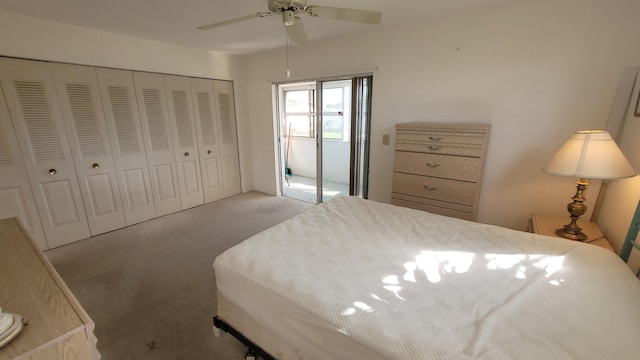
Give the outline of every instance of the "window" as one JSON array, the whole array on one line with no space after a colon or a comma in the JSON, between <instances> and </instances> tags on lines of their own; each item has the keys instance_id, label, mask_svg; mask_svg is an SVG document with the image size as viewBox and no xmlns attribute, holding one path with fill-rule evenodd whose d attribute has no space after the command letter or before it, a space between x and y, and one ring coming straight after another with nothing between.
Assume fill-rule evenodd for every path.
<instances>
[{"instance_id":1,"label":"window","mask_svg":"<svg viewBox=\"0 0 640 360\"><path fill-rule=\"evenodd\" d=\"M307 137L315 137L314 127L315 121L315 90L311 89L303 90L284 90L284 118L287 131L290 131L290 136Z\"/></svg>"},{"instance_id":2,"label":"window","mask_svg":"<svg viewBox=\"0 0 640 360\"><path fill-rule=\"evenodd\" d=\"M285 136L315 138L317 133L316 124L316 96L315 83L299 83L288 86L286 85L281 88L281 103L284 128L283 129ZM322 108L317 110L322 112L322 139L332 140L349 141L350 137L351 91L351 79L342 81L333 81L325 83L327 87L323 87L322 100Z\"/></svg>"},{"instance_id":3,"label":"window","mask_svg":"<svg viewBox=\"0 0 640 360\"><path fill-rule=\"evenodd\" d=\"M333 88L323 89L323 94L322 99L323 105L322 109L323 139L334 139L343 140L345 135L344 118L344 93L345 88L340 87L338 88Z\"/></svg>"}]
</instances>

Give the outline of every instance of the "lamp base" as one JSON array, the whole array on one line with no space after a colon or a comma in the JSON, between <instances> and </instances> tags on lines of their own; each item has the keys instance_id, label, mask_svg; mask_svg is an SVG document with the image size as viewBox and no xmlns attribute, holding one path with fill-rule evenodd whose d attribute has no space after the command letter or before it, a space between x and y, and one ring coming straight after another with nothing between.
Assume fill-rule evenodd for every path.
<instances>
[{"instance_id":1,"label":"lamp base","mask_svg":"<svg viewBox=\"0 0 640 360\"><path fill-rule=\"evenodd\" d=\"M568 230L565 225L565 227L556 230L556 234L561 237L573 240L579 241L583 241L587 240L588 236L582 232L581 233L579 226L577 230L573 229Z\"/></svg>"},{"instance_id":2,"label":"lamp base","mask_svg":"<svg viewBox=\"0 0 640 360\"><path fill-rule=\"evenodd\" d=\"M584 241L587 239L587 235L583 233L577 223L578 218L585 213L587 208L584 203L585 201L584 193L589 183L587 179L582 178L576 182L577 188L576 194L572 198L573 202L567 205L567 209L570 214L571 222L560 229L556 229L556 234L562 237L573 240Z\"/></svg>"}]
</instances>

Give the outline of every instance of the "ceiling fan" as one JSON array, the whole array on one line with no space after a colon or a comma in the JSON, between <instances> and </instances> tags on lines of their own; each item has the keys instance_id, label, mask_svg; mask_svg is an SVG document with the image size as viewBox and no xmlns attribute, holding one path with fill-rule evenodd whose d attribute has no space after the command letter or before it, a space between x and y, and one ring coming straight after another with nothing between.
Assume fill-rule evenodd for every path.
<instances>
[{"instance_id":1,"label":"ceiling fan","mask_svg":"<svg viewBox=\"0 0 640 360\"><path fill-rule=\"evenodd\" d=\"M201 30L206 30L240 22L256 18L261 18L276 15L281 15L289 39L293 45L301 44L307 41L307 36L301 20L297 15L303 13L309 16L378 25L381 20L382 14L374 11L352 9L332 7L307 5L307 0L268 0L268 11L262 12L206 25L197 27Z\"/></svg>"}]
</instances>

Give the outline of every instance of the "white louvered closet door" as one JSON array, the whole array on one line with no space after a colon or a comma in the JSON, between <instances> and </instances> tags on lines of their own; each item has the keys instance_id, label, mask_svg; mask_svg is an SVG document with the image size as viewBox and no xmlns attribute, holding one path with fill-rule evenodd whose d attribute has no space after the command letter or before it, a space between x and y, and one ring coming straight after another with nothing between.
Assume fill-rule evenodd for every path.
<instances>
[{"instance_id":1,"label":"white louvered closet door","mask_svg":"<svg viewBox=\"0 0 640 360\"><path fill-rule=\"evenodd\" d=\"M168 113L166 97L162 75L138 72L133 72L134 82L146 152L156 212L158 216L169 214L182 209L175 158Z\"/></svg>"},{"instance_id":2,"label":"white louvered closet door","mask_svg":"<svg viewBox=\"0 0 640 360\"><path fill-rule=\"evenodd\" d=\"M17 141L11 120L4 98L4 93L0 87L0 175L0 219L17 217L22 225L41 250L47 250L49 247L46 241L29 182L27 174Z\"/></svg>"},{"instance_id":3,"label":"white louvered closet door","mask_svg":"<svg viewBox=\"0 0 640 360\"><path fill-rule=\"evenodd\" d=\"M213 82L216 107L219 124L219 131L221 135L221 146L222 170L224 195L227 197L241 193L241 184L239 160L237 137L233 83L230 81L214 80Z\"/></svg>"},{"instance_id":4,"label":"white louvered closet door","mask_svg":"<svg viewBox=\"0 0 640 360\"><path fill-rule=\"evenodd\" d=\"M91 233L97 235L126 226L125 218L114 164L101 100L94 67L53 63L51 67L71 150L73 157Z\"/></svg>"},{"instance_id":5,"label":"white louvered closet door","mask_svg":"<svg viewBox=\"0 0 640 360\"><path fill-rule=\"evenodd\" d=\"M90 233L71 154L62 120L49 65L42 62L0 58L0 78L16 133L23 156L47 241L50 247L56 247L89 237Z\"/></svg>"},{"instance_id":6,"label":"white louvered closet door","mask_svg":"<svg viewBox=\"0 0 640 360\"><path fill-rule=\"evenodd\" d=\"M210 202L223 198L224 194L222 184L222 179L218 132L218 125L213 98L213 81L205 79L194 79L190 79L191 85L192 96L197 138L199 150L200 164L202 176L202 183L205 202Z\"/></svg>"},{"instance_id":7,"label":"white louvered closet door","mask_svg":"<svg viewBox=\"0 0 640 360\"><path fill-rule=\"evenodd\" d=\"M173 76L164 75L164 78L174 141L176 161L183 209L193 207L204 203L201 178L199 156L192 106L190 85L189 78L185 77Z\"/></svg>"},{"instance_id":8,"label":"white louvered closet door","mask_svg":"<svg viewBox=\"0 0 640 360\"><path fill-rule=\"evenodd\" d=\"M106 124L110 134L111 144L127 226L154 218L156 213L150 179L136 99L132 73L130 71L100 68L96 68L97 77L105 113Z\"/></svg>"}]
</instances>

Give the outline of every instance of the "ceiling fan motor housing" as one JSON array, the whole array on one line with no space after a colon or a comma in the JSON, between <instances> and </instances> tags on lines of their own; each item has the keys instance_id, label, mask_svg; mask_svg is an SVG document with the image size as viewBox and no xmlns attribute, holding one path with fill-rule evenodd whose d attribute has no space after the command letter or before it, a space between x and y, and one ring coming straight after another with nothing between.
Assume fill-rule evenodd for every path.
<instances>
[{"instance_id":1,"label":"ceiling fan motor housing","mask_svg":"<svg viewBox=\"0 0 640 360\"><path fill-rule=\"evenodd\" d=\"M295 14L294 12L290 10L287 10L282 13L283 19L283 24L286 26L291 26L295 24L296 22L295 18Z\"/></svg>"},{"instance_id":2,"label":"ceiling fan motor housing","mask_svg":"<svg viewBox=\"0 0 640 360\"><path fill-rule=\"evenodd\" d=\"M268 7L270 11L275 12L283 13L287 11L291 11L294 15L300 11L304 11L307 6L307 0L268 0Z\"/></svg>"}]
</instances>

